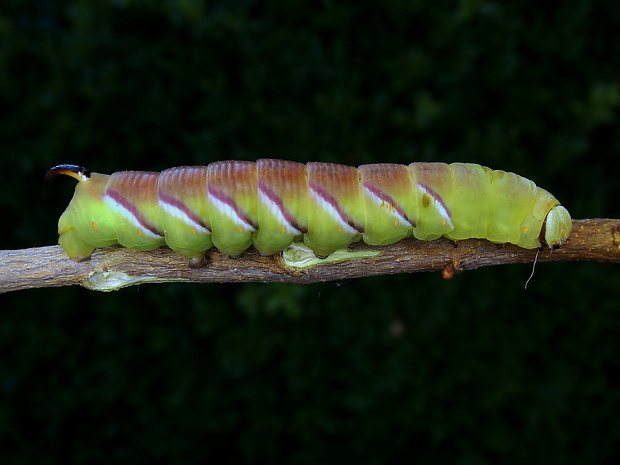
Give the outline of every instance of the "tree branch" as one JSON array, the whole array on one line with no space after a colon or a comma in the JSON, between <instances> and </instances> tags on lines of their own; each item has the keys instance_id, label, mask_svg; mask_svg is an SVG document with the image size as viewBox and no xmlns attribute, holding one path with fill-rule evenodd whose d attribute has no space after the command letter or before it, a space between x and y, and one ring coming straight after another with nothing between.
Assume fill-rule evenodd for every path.
<instances>
[{"instance_id":1,"label":"tree branch","mask_svg":"<svg viewBox=\"0 0 620 465\"><path fill-rule=\"evenodd\" d=\"M542 249L536 258L537 250L527 250L509 244L501 246L484 240L470 239L456 243L446 239L420 241L410 238L388 246L370 246L360 242L323 260L314 257L298 258L295 250L269 257L261 256L252 248L240 258L231 258L214 250L207 252L205 265L199 269L188 266L188 260L165 248L144 252L117 247L96 250L90 260L78 263L68 258L59 246L52 246L19 250L0 251L0 293L21 289L78 285L97 290L108 291L131 285L152 282L284 282L307 283L354 278L375 275L428 271L441 271L446 280L459 272L486 266L517 263L559 261L594 261L620 263L620 219L588 219L573 221L573 232L566 244L557 250Z\"/></svg>"}]
</instances>

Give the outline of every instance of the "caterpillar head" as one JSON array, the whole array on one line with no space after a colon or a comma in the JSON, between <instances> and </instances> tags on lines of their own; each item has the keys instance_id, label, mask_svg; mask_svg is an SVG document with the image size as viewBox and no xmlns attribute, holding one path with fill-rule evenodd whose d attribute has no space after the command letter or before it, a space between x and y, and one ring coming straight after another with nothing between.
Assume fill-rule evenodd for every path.
<instances>
[{"instance_id":1,"label":"caterpillar head","mask_svg":"<svg viewBox=\"0 0 620 465\"><path fill-rule=\"evenodd\" d=\"M543 231L544 242L553 249L562 245L568 238L572 230L572 221L569 213L565 207L559 205L552 208L547 215L544 225Z\"/></svg>"}]
</instances>

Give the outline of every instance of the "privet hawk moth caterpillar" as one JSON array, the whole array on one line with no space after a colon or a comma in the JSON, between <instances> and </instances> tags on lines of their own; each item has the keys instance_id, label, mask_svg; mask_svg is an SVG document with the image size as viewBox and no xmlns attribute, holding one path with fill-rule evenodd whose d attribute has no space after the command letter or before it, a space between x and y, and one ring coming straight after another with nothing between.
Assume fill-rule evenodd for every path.
<instances>
[{"instance_id":1,"label":"privet hawk moth caterpillar","mask_svg":"<svg viewBox=\"0 0 620 465\"><path fill-rule=\"evenodd\" d=\"M498 243L511 243L530 250L545 244L553 248L565 243L573 225L568 211L550 194L527 179L515 174L466 163L369 164L358 168L336 164L310 162L306 164L272 159L261 159L256 162L242 161L219 161L208 165L171 168L160 172L123 171L108 175L93 173L76 165L60 165L48 170L47 178L60 174L70 175L79 181L72 199L59 221L59 243L73 260L89 258L94 249L120 243L127 248L148 250L167 245L179 254L197 260L212 246L229 255L239 255L252 245L263 254L271 255L286 248L294 241L302 241L319 256L326 256L360 239L371 245L388 245L411 235L421 240L431 240L444 236L451 239L482 238Z\"/></svg>"}]
</instances>

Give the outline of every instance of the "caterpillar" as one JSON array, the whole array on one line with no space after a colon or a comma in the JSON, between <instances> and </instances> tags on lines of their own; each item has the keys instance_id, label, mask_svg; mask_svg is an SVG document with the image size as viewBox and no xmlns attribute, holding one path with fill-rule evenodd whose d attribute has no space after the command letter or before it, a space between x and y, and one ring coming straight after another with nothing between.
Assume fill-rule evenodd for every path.
<instances>
[{"instance_id":1,"label":"caterpillar","mask_svg":"<svg viewBox=\"0 0 620 465\"><path fill-rule=\"evenodd\" d=\"M511 243L523 248L558 247L566 241L572 229L570 214L552 195L529 180L516 174L467 163L367 164L357 168L338 164L311 162L306 164L274 159L260 159L256 161L218 161L205 166L186 166L167 169L161 172L122 171L107 175L95 173L77 165L58 165L48 170L47 179L62 173L79 180L73 197L58 223L59 243L70 258L80 261L90 257L94 249L119 244L132 249L149 250L167 245L178 254L196 260L212 247L232 256L239 255L252 245L262 254L271 255L283 250L295 241L303 241L317 256L324 257L360 239L371 245L387 245L412 235L419 240L433 240L443 236L456 241L469 238L481 238L497 243Z\"/></svg>"}]
</instances>

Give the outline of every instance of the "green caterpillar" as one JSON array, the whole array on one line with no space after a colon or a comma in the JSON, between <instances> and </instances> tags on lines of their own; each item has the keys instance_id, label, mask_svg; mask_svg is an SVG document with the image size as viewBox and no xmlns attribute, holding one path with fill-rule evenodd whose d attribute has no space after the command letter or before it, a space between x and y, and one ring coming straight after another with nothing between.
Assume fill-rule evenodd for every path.
<instances>
[{"instance_id":1,"label":"green caterpillar","mask_svg":"<svg viewBox=\"0 0 620 465\"><path fill-rule=\"evenodd\" d=\"M239 255L252 244L260 253L270 255L285 249L294 241L302 241L319 256L326 256L360 239L371 245L388 245L411 235L421 240L432 240L443 236L455 240L482 238L498 243L510 243L529 249L546 245L553 248L564 244L572 229L571 217L553 196L527 179L512 173L494 170L476 164L456 163L369 164L358 168L335 164L310 162L306 164L280 160L261 159L256 162L240 161L222 161L203 166L169 168L161 172L122 171L109 175L93 173L74 165L60 165L48 170L47 178L60 174L70 175L79 181L72 199L59 221L59 243L72 260L88 259L95 248L119 244L132 249L149 250L166 245L181 255L198 260L212 246L229 255Z\"/></svg>"}]
</instances>

